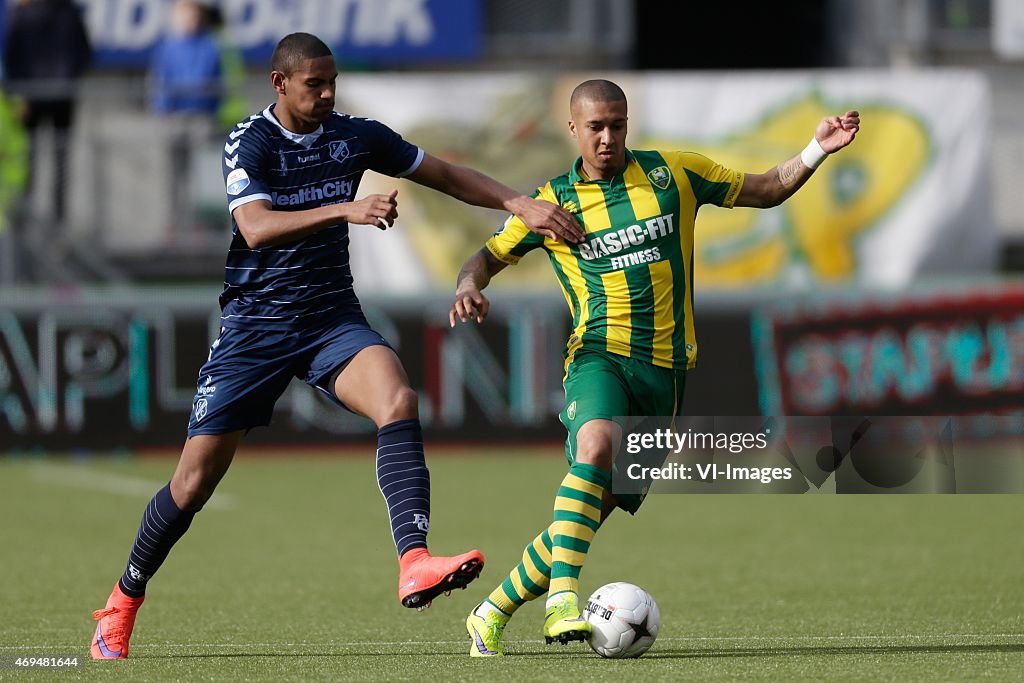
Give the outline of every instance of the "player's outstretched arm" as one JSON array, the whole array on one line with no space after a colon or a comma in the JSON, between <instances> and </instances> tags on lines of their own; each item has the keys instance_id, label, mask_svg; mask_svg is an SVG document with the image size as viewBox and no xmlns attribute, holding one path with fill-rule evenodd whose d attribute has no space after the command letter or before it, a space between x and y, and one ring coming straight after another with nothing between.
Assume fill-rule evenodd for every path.
<instances>
[{"instance_id":1,"label":"player's outstretched arm","mask_svg":"<svg viewBox=\"0 0 1024 683\"><path fill-rule=\"evenodd\" d=\"M493 276L505 268L506 264L495 258L485 246L470 257L465 263L459 273L454 301L449 313L450 326L455 327L456 316L463 324L473 319L478 323L482 323L489 312L489 301L482 291L489 283Z\"/></svg>"},{"instance_id":2,"label":"player's outstretched arm","mask_svg":"<svg viewBox=\"0 0 1024 683\"><path fill-rule=\"evenodd\" d=\"M294 241L346 220L349 224L361 224L372 225L382 230L392 225L397 217L397 190L393 190L387 195L375 194L353 202L346 202L299 211L274 211L269 201L263 200L253 201L234 208L233 215L241 233L250 248L257 249Z\"/></svg>"},{"instance_id":3,"label":"player's outstretched arm","mask_svg":"<svg viewBox=\"0 0 1024 683\"><path fill-rule=\"evenodd\" d=\"M415 182L447 194L469 204L493 209L504 210L519 216L530 230L556 241L561 238L571 242L580 242L583 238L582 228L573 216L556 204L530 198L486 175L470 168L451 164L426 153L419 167L407 177Z\"/></svg>"},{"instance_id":4,"label":"player's outstretched arm","mask_svg":"<svg viewBox=\"0 0 1024 683\"><path fill-rule=\"evenodd\" d=\"M825 117L820 121L808 146L798 155L762 174L745 174L743 186L735 202L735 206L767 208L780 204L794 194L810 177L826 156L846 147L853 141L860 127L860 116L858 111L849 111L841 116Z\"/></svg>"}]
</instances>

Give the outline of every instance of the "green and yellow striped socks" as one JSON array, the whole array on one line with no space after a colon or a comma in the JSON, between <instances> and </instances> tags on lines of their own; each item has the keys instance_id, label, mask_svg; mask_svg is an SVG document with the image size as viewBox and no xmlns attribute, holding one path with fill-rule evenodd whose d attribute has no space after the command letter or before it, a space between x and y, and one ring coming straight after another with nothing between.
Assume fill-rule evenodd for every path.
<instances>
[{"instance_id":1,"label":"green and yellow striped socks","mask_svg":"<svg viewBox=\"0 0 1024 683\"><path fill-rule=\"evenodd\" d=\"M503 615L511 615L524 604L547 592L550 585L552 594L565 591L578 592L578 578L594 535L601 522L601 500L603 492L610 484L610 473L588 464L575 463L559 487L555 502L553 523L525 547L521 561L489 596L482 607L486 609L497 608Z\"/></svg>"},{"instance_id":2,"label":"green and yellow striped socks","mask_svg":"<svg viewBox=\"0 0 1024 683\"><path fill-rule=\"evenodd\" d=\"M550 596L563 592L578 593L579 587L578 579L594 536L601 523L602 493L610 486L611 474L598 467L577 462L573 464L562 482L555 499L553 524L550 528L552 538Z\"/></svg>"},{"instance_id":3,"label":"green and yellow striped socks","mask_svg":"<svg viewBox=\"0 0 1024 683\"><path fill-rule=\"evenodd\" d=\"M487 601L496 607L505 614L510 615L527 602L545 593L548 589L551 573L551 555L552 541L549 527L536 537L524 550L521 562L512 570L507 578L488 596Z\"/></svg>"}]
</instances>

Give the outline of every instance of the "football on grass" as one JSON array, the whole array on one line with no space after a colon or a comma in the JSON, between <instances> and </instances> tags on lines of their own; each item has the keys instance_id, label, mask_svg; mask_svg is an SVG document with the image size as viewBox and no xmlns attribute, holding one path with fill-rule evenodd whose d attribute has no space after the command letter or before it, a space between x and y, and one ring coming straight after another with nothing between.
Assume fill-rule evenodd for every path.
<instances>
[{"instance_id":1,"label":"football on grass","mask_svg":"<svg viewBox=\"0 0 1024 683\"><path fill-rule=\"evenodd\" d=\"M631 583L618 582L607 584L597 589L589 598L584 611L585 617L592 627L592 634L588 642L594 651L606 658L636 658L646 652L654 642L660 629L660 611L654 600L646 591Z\"/></svg>"}]
</instances>

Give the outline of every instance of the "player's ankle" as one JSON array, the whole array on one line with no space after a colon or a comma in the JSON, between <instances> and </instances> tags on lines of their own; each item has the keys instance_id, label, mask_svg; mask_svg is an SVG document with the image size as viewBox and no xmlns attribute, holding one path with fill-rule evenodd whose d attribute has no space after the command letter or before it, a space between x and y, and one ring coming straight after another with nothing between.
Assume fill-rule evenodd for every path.
<instances>
[{"instance_id":1,"label":"player's ankle","mask_svg":"<svg viewBox=\"0 0 1024 683\"><path fill-rule=\"evenodd\" d=\"M566 590L551 594L547 598L545 604L545 609L548 609L555 605L559 604L571 597L577 597L575 592Z\"/></svg>"},{"instance_id":2,"label":"player's ankle","mask_svg":"<svg viewBox=\"0 0 1024 683\"><path fill-rule=\"evenodd\" d=\"M416 547L409 550L402 554L399 560L400 566L403 568L407 567L414 563L426 558L430 558L430 553L426 547Z\"/></svg>"},{"instance_id":3,"label":"player's ankle","mask_svg":"<svg viewBox=\"0 0 1024 683\"><path fill-rule=\"evenodd\" d=\"M485 619L489 614L494 613L501 621L506 621L511 618L511 614L505 612L488 600L484 600L474 611L475 615Z\"/></svg>"}]
</instances>

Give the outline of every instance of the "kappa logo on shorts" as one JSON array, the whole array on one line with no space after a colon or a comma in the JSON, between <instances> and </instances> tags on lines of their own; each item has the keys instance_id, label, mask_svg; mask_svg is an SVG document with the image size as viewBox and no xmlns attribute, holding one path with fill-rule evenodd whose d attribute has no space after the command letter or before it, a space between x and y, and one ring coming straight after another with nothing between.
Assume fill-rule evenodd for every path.
<instances>
[{"instance_id":1,"label":"kappa logo on shorts","mask_svg":"<svg viewBox=\"0 0 1024 683\"><path fill-rule=\"evenodd\" d=\"M671 175L668 167L663 165L653 169L647 174L648 179L658 188L664 190L668 188L671 179Z\"/></svg>"},{"instance_id":2,"label":"kappa logo on shorts","mask_svg":"<svg viewBox=\"0 0 1024 683\"><path fill-rule=\"evenodd\" d=\"M576 415L576 411L577 405L576 401L574 401L567 407L566 412L567 418L570 420L574 420Z\"/></svg>"},{"instance_id":3,"label":"kappa logo on shorts","mask_svg":"<svg viewBox=\"0 0 1024 683\"><path fill-rule=\"evenodd\" d=\"M208 375L205 381L198 389L198 393L204 396L215 393L216 389L212 375Z\"/></svg>"},{"instance_id":4,"label":"kappa logo on shorts","mask_svg":"<svg viewBox=\"0 0 1024 683\"><path fill-rule=\"evenodd\" d=\"M208 403L207 399L203 398L196 402L195 410L194 411L197 422L202 420L206 416L208 408Z\"/></svg>"}]
</instances>

